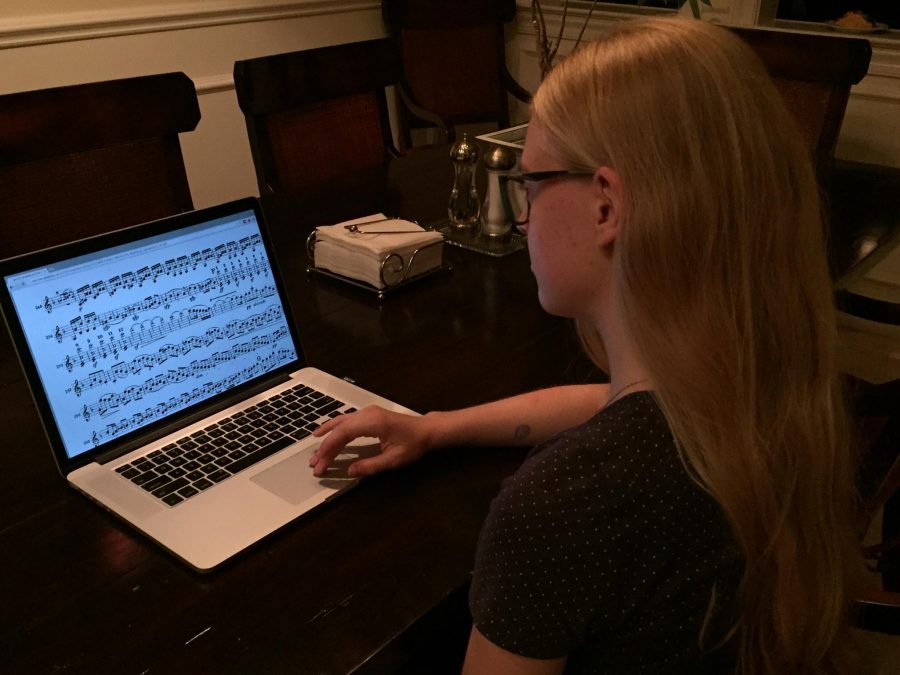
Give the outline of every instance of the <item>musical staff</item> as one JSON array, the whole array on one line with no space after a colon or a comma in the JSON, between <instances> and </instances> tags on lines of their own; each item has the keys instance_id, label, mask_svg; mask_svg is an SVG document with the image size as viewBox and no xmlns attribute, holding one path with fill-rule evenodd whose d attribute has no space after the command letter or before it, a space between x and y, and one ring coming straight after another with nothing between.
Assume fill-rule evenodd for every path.
<instances>
[{"instance_id":1,"label":"musical staff","mask_svg":"<svg viewBox=\"0 0 900 675\"><path fill-rule=\"evenodd\" d=\"M157 309L170 304L171 300L184 298L187 293L174 296L167 302L160 296L150 296L144 300L113 310L101 314L91 313L73 318L68 325L57 325L47 339L54 339L60 343L69 336L74 340L85 333L99 329L108 330L111 325L117 325L130 316L143 312ZM270 285L259 288L254 288L228 299L229 294L216 299L211 308L204 305L195 306L185 310L177 310L171 314L168 323L164 322L168 332L180 329L263 298L272 297L276 292L275 287ZM169 293L182 291L185 289L174 289ZM150 341L164 337L163 333ZM160 317L155 317L152 321L156 321Z\"/></svg>"},{"instance_id":2,"label":"musical staff","mask_svg":"<svg viewBox=\"0 0 900 675\"><path fill-rule=\"evenodd\" d=\"M206 307L190 309L198 311L192 313L188 310L187 319L182 315L174 316L167 322L160 317L150 320L148 326L133 327L130 333L122 333L117 337L111 335L107 338L94 344L89 342L86 349L77 344L75 353L66 355L65 360L59 365L71 373L77 366L82 368L89 363L94 367L100 359L119 358L120 353L126 352L130 349L137 349L168 336L175 330L206 320L244 304L235 302L230 305L217 303L212 310ZM230 321L223 327L213 327L201 336L192 336L184 340L181 346L165 345L158 350L166 357L173 358L188 353L184 349L185 344L195 348L212 344L209 338L222 339L233 339L280 321L283 317L283 312L280 306L272 305L264 311L247 317ZM148 358L155 362L159 362L159 356L136 356L146 363Z\"/></svg>"},{"instance_id":3,"label":"musical staff","mask_svg":"<svg viewBox=\"0 0 900 675\"><path fill-rule=\"evenodd\" d=\"M218 263L224 258L232 259L244 255L249 251L254 253L263 241L257 233L210 248L206 248L134 270L114 275L108 279L82 285L77 290L67 289L56 292L53 297L46 296L41 306L49 314L55 309L77 303L79 310L88 300L97 299L102 293L112 296L121 289L131 290L136 287L140 288L148 281L155 283L162 276L177 277L190 271L194 271L200 266L206 267L210 262ZM251 279L262 270L261 264L267 270L268 266L264 261L250 266L248 270ZM228 275L216 277L220 284ZM247 276L238 276L239 281Z\"/></svg>"},{"instance_id":4,"label":"musical staff","mask_svg":"<svg viewBox=\"0 0 900 675\"><path fill-rule=\"evenodd\" d=\"M287 335L287 329L283 328L270 335L256 336L250 341L234 345L230 349L214 352L210 357L191 361L189 365L173 368L149 378L142 384L129 386L121 392L113 392L105 394L92 404L84 404L82 411L82 417L89 422L94 415L104 417L131 403L142 399L145 395L159 391L169 385L183 382L192 377L201 377L207 372L223 364L240 358L245 355L270 347ZM96 380L88 378L90 386L101 386L111 381L105 371L98 371ZM76 385L76 392L79 396L83 391L80 380Z\"/></svg>"},{"instance_id":5,"label":"musical staff","mask_svg":"<svg viewBox=\"0 0 900 675\"><path fill-rule=\"evenodd\" d=\"M167 344L154 354L143 354L128 362L119 362L107 369L93 372L86 377L75 381L72 390L79 397L86 391L140 374L144 370L151 370L164 364L171 359L186 355L195 349L210 346L213 342L244 335L258 329L257 323L261 325L268 325L279 320L282 312L269 312L265 322L236 321L231 324L246 324L242 326L214 327L201 336L193 336L184 340L179 344ZM269 334L255 337L249 342L238 344L223 352L214 352L210 358L191 361L192 374L197 374L199 367L204 371L214 366L231 360L238 356L276 343L288 336L288 329L283 326Z\"/></svg>"},{"instance_id":6,"label":"musical staff","mask_svg":"<svg viewBox=\"0 0 900 675\"><path fill-rule=\"evenodd\" d=\"M263 374L294 358L295 354L291 349L281 348L264 358L234 374L220 380L206 383L148 407L116 422L108 423L105 428L94 430L85 444L99 445L109 439L120 435L163 417L172 411L180 409L220 392L225 391L237 384Z\"/></svg>"}]
</instances>

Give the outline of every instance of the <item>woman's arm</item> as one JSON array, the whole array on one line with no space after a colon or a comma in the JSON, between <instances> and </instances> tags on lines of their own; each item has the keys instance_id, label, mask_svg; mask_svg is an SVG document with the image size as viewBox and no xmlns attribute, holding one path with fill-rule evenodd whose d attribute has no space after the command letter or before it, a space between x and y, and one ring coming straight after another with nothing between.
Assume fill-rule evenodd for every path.
<instances>
[{"instance_id":1,"label":"woman's arm","mask_svg":"<svg viewBox=\"0 0 900 675\"><path fill-rule=\"evenodd\" d=\"M352 476L367 475L411 462L433 448L456 445L533 445L590 418L605 404L609 393L608 385L591 384L564 386L541 390L461 410L429 413L424 416L399 415L373 406L353 414L341 416L328 421L313 433L324 440L309 462L316 475L322 475L334 458L354 439L365 436L379 438L381 454L354 463L347 472Z\"/></svg>"},{"instance_id":2,"label":"woman's arm","mask_svg":"<svg viewBox=\"0 0 900 675\"><path fill-rule=\"evenodd\" d=\"M430 424L429 448L455 445L487 445L491 446L534 445L546 440L555 434L588 420L602 408L608 398L609 386L592 384L563 386L539 390L462 410L429 413L424 417Z\"/></svg>"}]
</instances>

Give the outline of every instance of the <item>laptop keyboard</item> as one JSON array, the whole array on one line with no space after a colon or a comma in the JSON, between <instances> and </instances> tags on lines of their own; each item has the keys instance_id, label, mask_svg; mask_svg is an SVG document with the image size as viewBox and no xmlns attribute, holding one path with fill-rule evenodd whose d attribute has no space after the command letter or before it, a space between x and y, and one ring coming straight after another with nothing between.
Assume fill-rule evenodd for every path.
<instances>
[{"instance_id":1,"label":"laptop keyboard","mask_svg":"<svg viewBox=\"0 0 900 675\"><path fill-rule=\"evenodd\" d=\"M351 412L353 408L341 411L346 404L304 385L296 385L218 422L119 467L115 471L170 506L174 506L310 435L321 418Z\"/></svg>"}]
</instances>

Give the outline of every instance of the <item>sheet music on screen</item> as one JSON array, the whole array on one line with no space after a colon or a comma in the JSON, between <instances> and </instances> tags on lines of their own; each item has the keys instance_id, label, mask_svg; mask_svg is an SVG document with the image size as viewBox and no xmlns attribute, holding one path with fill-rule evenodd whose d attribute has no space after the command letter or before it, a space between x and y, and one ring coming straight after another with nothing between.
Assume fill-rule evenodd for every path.
<instances>
[{"instance_id":1,"label":"sheet music on screen","mask_svg":"<svg viewBox=\"0 0 900 675\"><path fill-rule=\"evenodd\" d=\"M253 210L9 276L5 279L68 455L72 457L256 377L298 357Z\"/></svg>"}]
</instances>

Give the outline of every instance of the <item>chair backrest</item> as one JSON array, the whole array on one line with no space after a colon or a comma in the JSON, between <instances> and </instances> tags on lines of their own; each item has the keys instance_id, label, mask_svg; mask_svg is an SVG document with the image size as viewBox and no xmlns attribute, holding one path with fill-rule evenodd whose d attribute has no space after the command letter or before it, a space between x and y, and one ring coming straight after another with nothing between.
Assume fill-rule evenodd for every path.
<instances>
[{"instance_id":1,"label":"chair backrest","mask_svg":"<svg viewBox=\"0 0 900 675\"><path fill-rule=\"evenodd\" d=\"M871 47L868 40L841 36L802 34L761 29L733 28L732 30L751 46L763 62L789 108L800 124L800 128L821 172L829 170L834 154L851 87L865 77L871 57Z\"/></svg>"},{"instance_id":2,"label":"chair backrest","mask_svg":"<svg viewBox=\"0 0 900 675\"><path fill-rule=\"evenodd\" d=\"M256 58L234 63L234 78L239 105L245 116L258 183L261 195L289 192L301 194L348 174L385 164L395 152L386 103L385 87L396 84L400 76L399 60L392 42L386 38Z\"/></svg>"},{"instance_id":3,"label":"chair backrest","mask_svg":"<svg viewBox=\"0 0 900 675\"><path fill-rule=\"evenodd\" d=\"M509 125L508 92L527 102L531 96L515 82L507 70L505 60L504 25L514 18L516 10L516 0L455 0L452 4L441 0L382 0L382 10L386 23L398 46L403 66L403 92L412 108L418 107L437 116L452 140L455 125L488 122L501 128ZM400 106L400 129L405 142L409 141L409 127L431 126L419 123L422 119Z\"/></svg>"},{"instance_id":4,"label":"chair backrest","mask_svg":"<svg viewBox=\"0 0 900 675\"><path fill-rule=\"evenodd\" d=\"M869 571L880 576L880 587L875 586L856 602L856 626L900 636L900 538L900 416L897 401L900 394L900 381L875 386L858 386L869 395L857 399L857 426L860 432L863 447L860 477L862 504L862 529L869 534L862 549ZM880 516L880 528L872 528Z\"/></svg>"},{"instance_id":5,"label":"chair backrest","mask_svg":"<svg viewBox=\"0 0 900 675\"><path fill-rule=\"evenodd\" d=\"M201 118L194 84L184 73L170 73L10 94L0 96L0 257L6 257L193 209L178 133L193 130Z\"/></svg>"}]
</instances>

